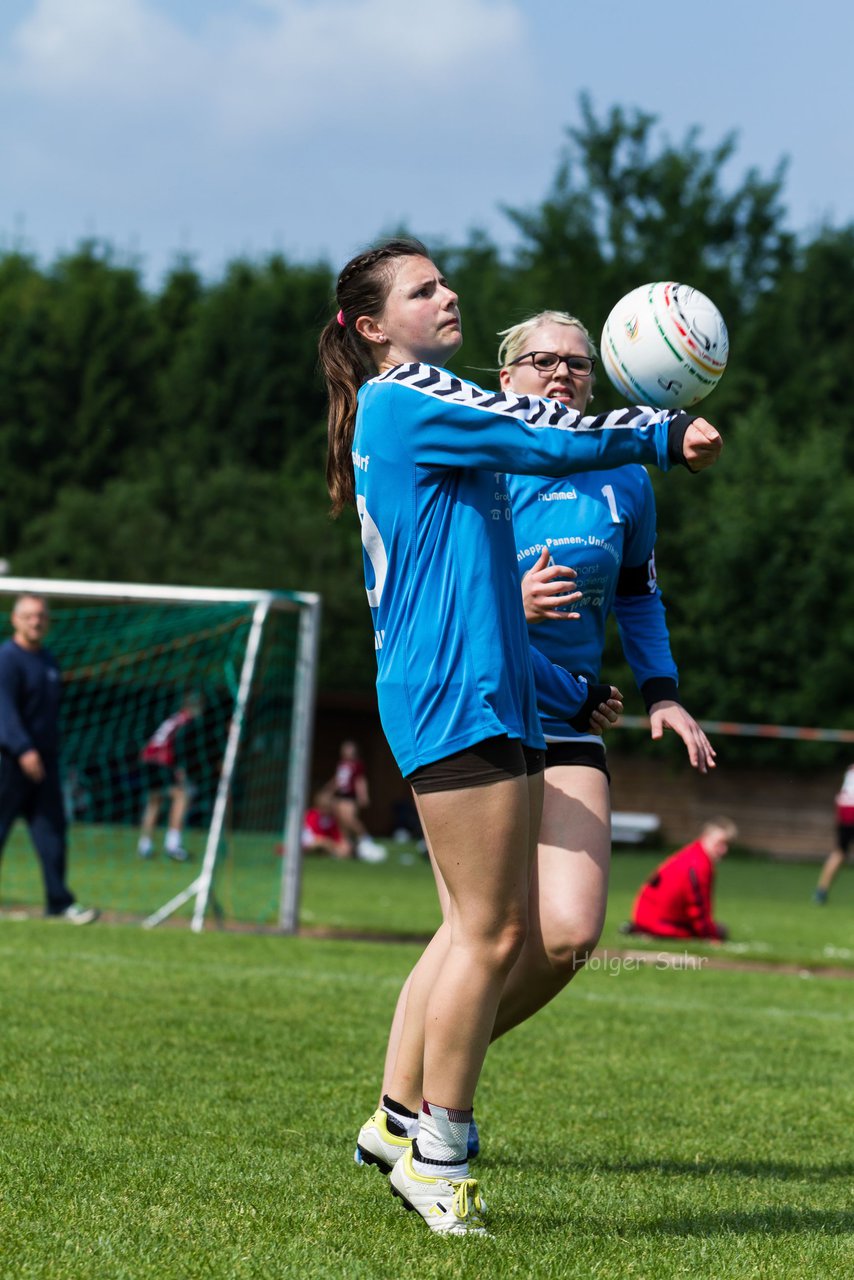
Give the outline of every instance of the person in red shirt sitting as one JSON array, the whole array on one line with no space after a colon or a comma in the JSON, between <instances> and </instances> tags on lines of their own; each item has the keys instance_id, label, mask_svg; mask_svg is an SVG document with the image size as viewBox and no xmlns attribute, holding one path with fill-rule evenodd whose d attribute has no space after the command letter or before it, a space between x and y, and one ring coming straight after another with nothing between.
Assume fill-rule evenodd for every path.
<instances>
[{"instance_id":1,"label":"person in red shirt sitting","mask_svg":"<svg viewBox=\"0 0 854 1280\"><path fill-rule=\"evenodd\" d=\"M634 903L631 921L622 931L633 933L642 933L661 938L701 938L721 941L729 935L726 927L713 918L713 890L717 863L727 852L737 833L735 825L730 819L721 817L706 823L695 841L672 855L660 865L639 892Z\"/></svg>"},{"instance_id":2,"label":"person in red shirt sitting","mask_svg":"<svg viewBox=\"0 0 854 1280\"><path fill-rule=\"evenodd\" d=\"M303 852L310 854L328 853L337 858L347 858L353 856L353 847L343 834L336 819L331 795L328 790L322 789L315 793L313 807L306 811L303 822L302 841Z\"/></svg>"}]
</instances>

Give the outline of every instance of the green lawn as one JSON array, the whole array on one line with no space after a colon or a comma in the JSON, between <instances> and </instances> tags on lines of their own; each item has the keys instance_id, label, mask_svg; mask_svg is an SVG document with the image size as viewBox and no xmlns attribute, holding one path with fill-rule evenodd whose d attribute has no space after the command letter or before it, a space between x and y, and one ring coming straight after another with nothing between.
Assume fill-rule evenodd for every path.
<instances>
[{"instance_id":1,"label":"green lawn","mask_svg":"<svg viewBox=\"0 0 854 1280\"><path fill-rule=\"evenodd\" d=\"M351 1163L356 1130L374 1103L388 1017L417 947L180 929L142 930L106 924L84 929L38 920L0 922L0 964L5 978L0 1046L0 1277L54 1280L240 1280L244 1277L582 1277L735 1280L740 1277L850 1279L854 1228L850 1131L854 1029L851 981L778 973L621 967L584 973L558 1001L491 1049L477 1101L484 1147L476 1168L489 1204L494 1240L438 1240L392 1199L380 1174Z\"/></svg>"},{"instance_id":2,"label":"green lawn","mask_svg":"<svg viewBox=\"0 0 854 1280\"><path fill-rule=\"evenodd\" d=\"M720 863L715 912L730 928L732 940L725 944L690 944L695 954L733 961L787 963L811 967L841 967L854 970L854 872L845 867L840 873L828 905L819 909L811 900L819 869L813 864L792 864L732 857ZM435 892L428 865L404 848L402 864L397 847L392 844L388 863L373 866L316 859L307 861L304 876L301 921L306 927L371 932L430 934L438 920ZM619 934L619 924L628 919L637 889L663 855L664 851L617 853L613 860L608 914L601 945L609 950L629 947L637 950L684 952L684 943L645 943Z\"/></svg>"},{"instance_id":3,"label":"green lawn","mask_svg":"<svg viewBox=\"0 0 854 1280\"><path fill-rule=\"evenodd\" d=\"M814 864L793 864L731 856L721 863L718 874L716 913L730 928L732 940L723 945L692 944L691 951L723 960L854 969L854 871L845 867L840 873L827 907L817 908L811 900L819 868ZM305 930L417 937L431 934L439 919L430 867L411 845L388 844L389 859L381 865L312 857L305 860L300 920ZM100 906L112 918L143 919L187 886L198 873L203 848L200 837L190 834L192 863L177 865L160 856L147 863L135 855L134 835L128 828L75 828L71 848L69 880L80 900ZM224 921L268 927L276 925L282 864L274 836L257 834L232 837L226 844L215 880L215 900ZM630 940L618 933L618 925L628 918L637 888L666 851L616 852L613 862L609 910L601 944L608 949L661 950L661 945ZM19 907L37 912L42 891L36 861L20 825L5 850L0 877L0 913ZM682 943L664 944L666 950L683 952ZM190 903L179 915L185 922L193 907Z\"/></svg>"}]
</instances>

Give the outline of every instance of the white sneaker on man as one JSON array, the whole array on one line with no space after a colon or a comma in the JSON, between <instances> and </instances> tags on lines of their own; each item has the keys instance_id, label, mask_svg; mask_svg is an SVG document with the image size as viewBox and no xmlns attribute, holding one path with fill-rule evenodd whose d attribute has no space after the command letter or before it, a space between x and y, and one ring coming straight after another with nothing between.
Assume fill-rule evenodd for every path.
<instances>
[{"instance_id":1,"label":"white sneaker on man","mask_svg":"<svg viewBox=\"0 0 854 1280\"><path fill-rule=\"evenodd\" d=\"M75 902L70 905L62 911L56 914L55 918L61 919L76 925L86 925L94 922L99 918L100 912L97 908L87 908Z\"/></svg>"}]
</instances>

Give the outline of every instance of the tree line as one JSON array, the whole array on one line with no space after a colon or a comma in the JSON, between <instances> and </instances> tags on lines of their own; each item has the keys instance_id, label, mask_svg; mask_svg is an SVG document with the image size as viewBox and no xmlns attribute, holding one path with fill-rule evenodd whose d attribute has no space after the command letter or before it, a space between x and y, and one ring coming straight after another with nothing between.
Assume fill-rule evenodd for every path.
<instances>
[{"instance_id":1,"label":"tree line","mask_svg":"<svg viewBox=\"0 0 854 1280\"><path fill-rule=\"evenodd\" d=\"M786 228L785 165L724 183L738 156L734 136L705 148L696 129L676 144L661 138L651 115L616 107L600 117L583 101L581 125L568 131L551 186L537 205L505 207L516 247L503 251L481 232L430 248L461 296L465 341L454 369L488 386L495 379L497 331L547 306L572 311L597 336L615 300L647 279L682 279L712 296L727 320L731 341L730 368L702 409L726 436L722 462L702 477L653 475L660 515L657 559L686 705L700 717L850 727L854 721L850 674L854 666L854 438L850 427L854 402L854 226L823 226L798 239ZM324 483L325 403L316 357L316 336L332 310L336 263L293 263L282 257L231 263L220 280L204 280L189 261L178 261L157 290L146 289L138 266L117 260L107 245L92 241L45 267L22 251L0 255L0 552L15 574L319 591L325 599L320 688L359 691L372 688L375 664L355 516L330 521ZM633 685L614 641L604 673L627 692ZM620 402L602 376L596 386L596 408ZM751 759L773 758L773 746L751 747ZM818 760L805 746L794 755Z\"/></svg>"}]
</instances>

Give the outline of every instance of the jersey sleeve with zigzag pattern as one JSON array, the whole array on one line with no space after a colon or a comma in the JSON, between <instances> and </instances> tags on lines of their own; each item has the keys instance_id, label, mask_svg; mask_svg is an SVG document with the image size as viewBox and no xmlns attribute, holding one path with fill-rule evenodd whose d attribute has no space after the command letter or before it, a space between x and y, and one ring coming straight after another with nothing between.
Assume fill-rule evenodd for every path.
<instances>
[{"instance_id":1,"label":"jersey sleeve with zigzag pattern","mask_svg":"<svg viewBox=\"0 0 854 1280\"><path fill-rule=\"evenodd\" d=\"M586 418L554 400L484 390L440 368L422 364L398 365L366 386L392 385L423 399L416 409L408 401L396 417L414 458L422 466L482 468L529 474L562 475L569 471L599 470L634 461L654 462L663 471L671 467L667 441L672 423L691 420L680 411L664 411L636 406Z\"/></svg>"}]
</instances>

